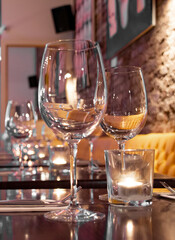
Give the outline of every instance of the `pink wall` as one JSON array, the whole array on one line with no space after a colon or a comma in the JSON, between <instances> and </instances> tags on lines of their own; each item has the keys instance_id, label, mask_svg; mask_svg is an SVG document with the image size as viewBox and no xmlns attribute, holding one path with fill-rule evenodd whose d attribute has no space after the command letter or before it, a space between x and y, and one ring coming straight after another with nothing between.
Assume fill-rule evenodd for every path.
<instances>
[{"instance_id":1,"label":"pink wall","mask_svg":"<svg viewBox=\"0 0 175 240\"><path fill-rule=\"evenodd\" d=\"M10 0L2 0L2 9L1 7L2 15L2 24L8 28L2 33L1 43L2 51L1 74L1 131L5 130L4 129L4 120L6 105L9 97L8 94L8 76L9 72L8 65L8 47L11 46L25 47L26 46L44 46L46 42L53 41L64 38L73 38L75 34L71 31L60 33L55 33L53 21L50 9L69 4L73 5L74 0L29 0L31 1L17 0L14 1ZM17 88L16 87L15 91L18 95ZM19 68L24 67L23 65ZM25 66L25 60L24 63ZM15 70L18 71L18 69Z\"/></svg>"},{"instance_id":2,"label":"pink wall","mask_svg":"<svg viewBox=\"0 0 175 240\"><path fill-rule=\"evenodd\" d=\"M30 100L35 101L35 93L36 89L34 88L29 88L28 79L29 75L30 76L36 75L36 48L30 47L24 47L26 48L20 47L9 47L8 50L8 98L10 99L17 100L21 100L25 101L26 100ZM17 88L18 90L18 95L17 93L16 95L16 91L13 90Z\"/></svg>"},{"instance_id":3,"label":"pink wall","mask_svg":"<svg viewBox=\"0 0 175 240\"><path fill-rule=\"evenodd\" d=\"M51 13L51 9L64 5L71 4L72 6L73 0L31 0L30 1L18 0L13 1L11 0L2 0L2 24L6 25L7 29L2 36L3 41L13 44L30 44L39 45L47 43L45 42L56 40L56 39L69 37L71 36L70 32L65 32L60 34L56 34L55 31L52 17Z\"/></svg>"}]
</instances>

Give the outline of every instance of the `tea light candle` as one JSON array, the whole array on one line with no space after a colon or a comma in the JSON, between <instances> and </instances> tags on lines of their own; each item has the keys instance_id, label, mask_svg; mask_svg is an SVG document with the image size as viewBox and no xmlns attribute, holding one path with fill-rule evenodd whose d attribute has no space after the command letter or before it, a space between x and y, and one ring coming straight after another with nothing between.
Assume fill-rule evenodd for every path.
<instances>
[{"instance_id":1,"label":"tea light candle","mask_svg":"<svg viewBox=\"0 0 175 240\"><path fill-rule=\"evenodd\" d=\"M56 165L63 165L67 163L67 161L62 157L58 157L60 156L57 157L53 159L53 163Z\"/></svg>"},{"instance_id":2,"label":"tea light candle","mask_svg":"<svg viewBox=\"0 0 175 240\"><path fill-rule=\"evenodd\" d=\"M35 154L35 151L31 149L27 151L28 156L29 155L31 155Z\"/></svg>"},{"instance_id":3,"label":"tea light candle","mask_svg":"<svg viewBox=\"0 0 175 240\"><path fill-rule=\"evenodd\" d=\"M46 156L44 152L40 152L38 155L40 159L44 158Z\"/></svg>"},{"instance_id":4,"label":"tea light candle","mask_svg":"<svg viewBox=\"0 0 175 240\"><path fill-rule=\"evenodd\" d=\"M135 179L131 177L127 177L122 180L123 181L118 182L118 195L124 197L122 196L127 197L132 197L137 195L137 196L142 194L143 190L143 183L135 180Z\"/></svg>"}]
</instances>

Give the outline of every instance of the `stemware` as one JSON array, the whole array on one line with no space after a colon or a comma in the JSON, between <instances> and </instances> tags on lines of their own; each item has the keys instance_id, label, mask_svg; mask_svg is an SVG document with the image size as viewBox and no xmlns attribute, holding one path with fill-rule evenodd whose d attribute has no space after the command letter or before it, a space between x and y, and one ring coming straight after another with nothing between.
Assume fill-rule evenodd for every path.
<instances>
[{"instance_id":1,"label":"stemware","mask_svg":"<svg viewBox=\"0 0 175 240\"><path fill-rule=\"evenodd\" d=\"M100 48L98 43L88 40L73 40L60 40L56 42L46 44L42 60L39 84L38 95L39 108L43 119L56 135L67 141L70 148L70 173L71 197L69 206L65 209L61 209L57 211L45 213L45 217L49 219L68 222L82 222L101 219L105 216L101 213L97 213L81 208L77 201L77 186L76 165L77 145L80 140L93 132L101 120L106 109L107 97L107 91L104 66L103 63Z\"/></svg>"},{"instance_id":2,"label":"stemware","mask_svg":"<svg viewBox=\"0 0 175 240\"><path fill-rule=\"evenodd\" d=\"M108 104L106 112L101 122L101 126L105 133L116 140L120 149L124 149L126 141L132 138L139 133L142 129L146 121L147 111L147 99L144 80L141 68L134 66L121 66L113 68L107 68L105 72L106 72L106 77L108 88Z\"/></svg>"},{"instance_id":3,"label":"stemware","mask_svg":"<svg viewBox=\"0 0 175 240\"><path fill-rule=\"evenodd\" d=\"M22 149L23 151L23 142L30 138L32 134L33 129L35 128L36 116L32 101L19 102L17 101L9 100L7 104L7 106L5 116L5 128L8 134L16 141L19 146L19 162L20 166L18 171L13 174L17 176L21 177L24 169L23 162Z\"/></svg>"},{"instance_id":4,"label":"stemware","mask_svg":"<svg viewBox=\"0 0 175 240\"><path fill-rule=\"evenodd\" d=\"M94 163L93 154L94 143L95 139L96 139L101 136L103 132L100 126L97 126L97 127L87 138L89 142L89 166L88 166L90 173L96 173L94 172L98 173L101 172L100 166L96 163Z\"/></svg>"}]
</instances>

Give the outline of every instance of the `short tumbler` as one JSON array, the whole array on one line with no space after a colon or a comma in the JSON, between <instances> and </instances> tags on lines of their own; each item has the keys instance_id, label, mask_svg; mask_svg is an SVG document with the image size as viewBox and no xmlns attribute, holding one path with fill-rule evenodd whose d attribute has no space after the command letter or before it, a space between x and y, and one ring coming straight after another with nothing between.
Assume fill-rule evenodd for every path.
<instances>
[{"instance_id":1,"label":"short tumbler","mask_svg":"<svg viewBox=\"0 0 175 240\"><path fill-rule=\"evenodd\" d=\"M152 204L153 179L154 169L154 149L127 149L125 150L106 150L105 153L107 180L108 200L110 204L118 204L124 206L148 206Z\"/></svg>"}]
</instances>

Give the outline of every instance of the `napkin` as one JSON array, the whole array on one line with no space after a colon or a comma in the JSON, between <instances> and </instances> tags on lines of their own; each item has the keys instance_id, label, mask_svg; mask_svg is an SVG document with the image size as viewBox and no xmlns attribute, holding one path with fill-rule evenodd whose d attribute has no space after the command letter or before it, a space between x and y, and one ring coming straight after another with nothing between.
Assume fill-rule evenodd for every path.
<instances>
[{"instance_id":1,"label":"napkin","mask_svg":"<svg viewBox=\"0 0 175 240\"><path fill-rule=\"evenodd\" d=\"M154 196L166 198L175 200L175 194L171 193L154 193Z\"/></svg>"},{"instance_id":2,"label":"napkin","mask_svg":"<svg viewBox=\"0 0 175 240\"><path fill-rule=\"evenodd\" d=\"M39 212L44 211L44 212L56 210L61 208L62 209L68 208L66 207L68 206L60 202L48 204L46 204L41 200L6 200L4 201L0 201L0 212Z\"/></svg>"}]
</instances>

